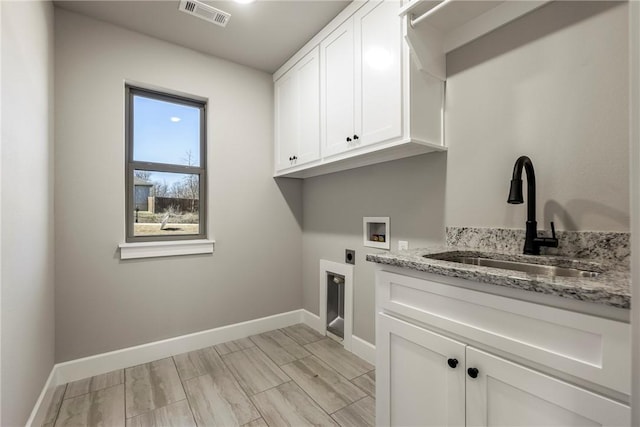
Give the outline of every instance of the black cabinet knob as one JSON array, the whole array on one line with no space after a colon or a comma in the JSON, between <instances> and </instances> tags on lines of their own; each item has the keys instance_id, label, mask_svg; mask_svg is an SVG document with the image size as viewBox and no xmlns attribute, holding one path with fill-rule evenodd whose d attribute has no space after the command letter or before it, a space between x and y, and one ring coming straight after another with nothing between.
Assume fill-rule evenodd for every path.
<instances>
[{"instance_id":1,"label":"black cabinet knob","mask_svg":"<svg viewBox=\"0 0 640 427\"><path fill-rule=\"evenodd\" d=\"M457 359L453 358L449 358L447 361L448 365L452 368L456 368L458 364L459 363Z\"/></svg>"},{"instance_id":2,"label":"black cabinet knob","mask_svg":"<svg viewBox=\"0 0 640 427\"><path fill-rule=\"evenodd\" d=\"M354 140L358 140L359 139L358 135L354 135L353 138Z\"/></svg>"},{"instance_id":3,"label":"black cabinet knob","mask_svg":"<svg viewBox=\"0 0 640 427\"><path fill-rule=\"evenodd\" d=\"M347 142L351 142L353 140L349 137L347 137L346 140Z\"/></svg>"},{"instance_id":4,"label":"black cabinet knob","mask_svg":"<svg viewBox=\"0 0 640 427\"><path fill-rule=\"evenodd\" d=\"M479 372L477 368L468 368L467 372L470 377L473 378L477 378Z\"/></svg>"}]
</instances>

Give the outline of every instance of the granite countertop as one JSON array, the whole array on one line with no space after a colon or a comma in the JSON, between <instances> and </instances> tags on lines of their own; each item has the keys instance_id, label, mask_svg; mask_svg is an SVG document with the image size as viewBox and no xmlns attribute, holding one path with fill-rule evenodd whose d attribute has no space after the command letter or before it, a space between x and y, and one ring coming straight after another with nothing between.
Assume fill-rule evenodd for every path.
<instances>
[{"instance_id":1,"label":"granite countertop","mask_svg":"<svg viewBox=\"0 0 640 427\"><path fill-rule=\"evenodd\" d=\"M489 284L557 296L564 298L601 304L629 310L631 299L629 264L612 259L600 259L594 260L553 255L544 255L538 256L493 252L461 246L440 245L415 250L370 254L366 256L367 261L451 277L471 280ZM580 277L582 278L539 275L516 271L458 263L441 259L424 258L424 256L436 256L445 252L464 252L465 256L486 257L508 261L534 262L539 264L569 267L598 272L601 274L593 278Z\"/></svg>"}]
</instances>

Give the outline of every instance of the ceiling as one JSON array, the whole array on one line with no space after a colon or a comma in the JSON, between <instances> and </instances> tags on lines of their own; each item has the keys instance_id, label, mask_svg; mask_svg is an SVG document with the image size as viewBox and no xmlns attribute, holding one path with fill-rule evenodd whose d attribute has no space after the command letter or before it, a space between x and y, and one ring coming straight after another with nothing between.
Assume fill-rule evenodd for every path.
<instances>
[{"instance_id":1,"label":"ceiling","mask_svg":"<svg viewBox=\"0 0 640 427\"><path fill-rule=\"evenodd\" d=\"M250 4L240 4L233 1L203 1L208 4L231 14L231 18L225 28L178 11L179 0L87 1L69 1L53 0L56 6L192 49L271 73L275 71L332 19L349 4L351 0L260 0Z\"/></svg>"}]
</instances>

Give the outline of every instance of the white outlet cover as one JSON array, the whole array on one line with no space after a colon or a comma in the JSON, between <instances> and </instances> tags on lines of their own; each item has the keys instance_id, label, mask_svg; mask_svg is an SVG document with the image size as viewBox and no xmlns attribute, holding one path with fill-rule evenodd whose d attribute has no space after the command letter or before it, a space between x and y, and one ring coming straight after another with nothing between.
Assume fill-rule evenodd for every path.
<instances>
[{"instance_id":1,"label":"white outlet cover","mask_svg":"<svg viewBox=\"0 0 640 427\"><path fill-rule=\"evenodd\" d=\"M400 240L399 242L398 240L398 250L408 250L409 246L409 245L408 241L404 241Z\"/></svg>"}]
</instances>

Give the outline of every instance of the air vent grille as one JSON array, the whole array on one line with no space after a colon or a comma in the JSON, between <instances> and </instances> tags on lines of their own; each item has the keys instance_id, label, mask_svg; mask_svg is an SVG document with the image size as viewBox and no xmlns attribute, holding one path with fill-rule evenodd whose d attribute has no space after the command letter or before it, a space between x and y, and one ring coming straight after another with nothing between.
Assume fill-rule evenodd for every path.
<instances>
[{"instance_id":1,"label":"air vent grille","mask_svg":"<svg viewBox=\"0 0 640 427\"><path fill-rule=\"evenodd\" d=\"M184 12L223 27L226 26L231 16L230 14L196 0L181 0L179 7L180 11Z\"/></svg>"}]
</instances>

